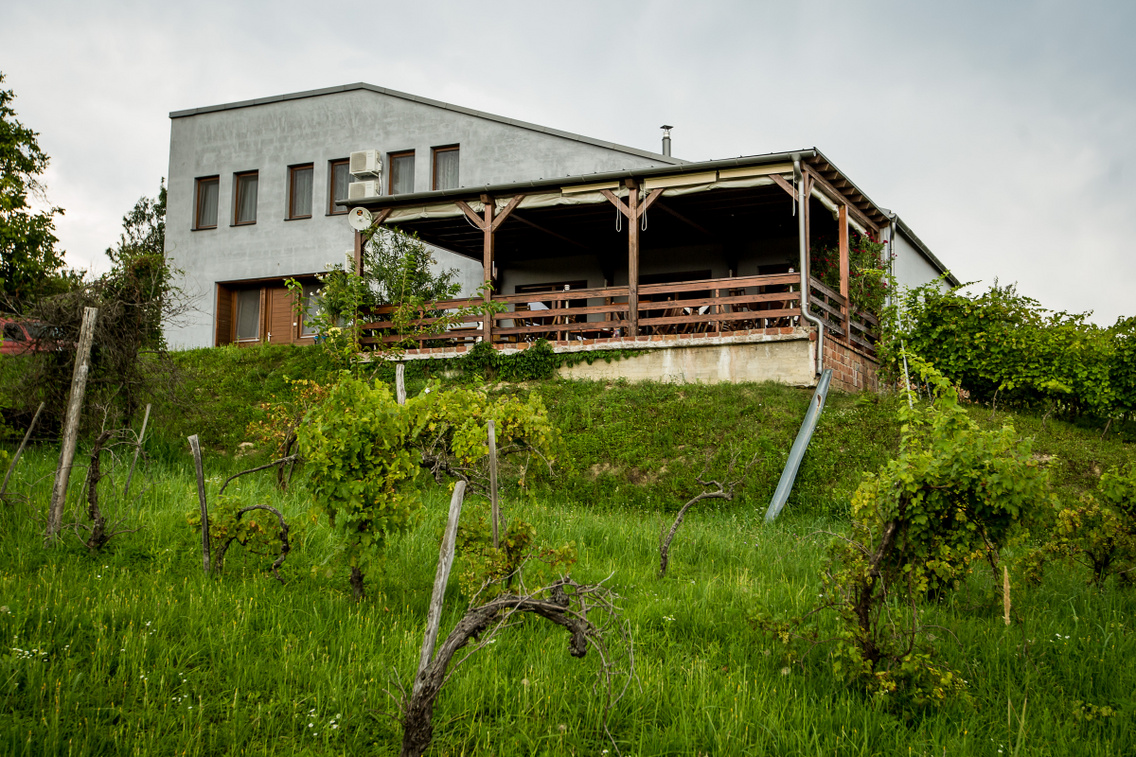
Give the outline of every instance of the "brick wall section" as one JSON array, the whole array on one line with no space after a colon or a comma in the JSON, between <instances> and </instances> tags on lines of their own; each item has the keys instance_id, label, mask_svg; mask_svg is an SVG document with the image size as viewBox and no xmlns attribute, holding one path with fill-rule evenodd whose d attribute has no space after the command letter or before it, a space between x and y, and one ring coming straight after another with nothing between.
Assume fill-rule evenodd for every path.
<instances>
[{"instance_id":1,"label":"brick wall section","mask_svg":"<svg viewBox=\"0 0 1136 757\"><path fill-rule=\"evenodd\" d=\"M878 363L863 352L842 342L830 338L826 335L824 342L824 354L823 359L824 367L833 369L832 386L845 392L878 391Z\"/></svg>"}]
</instances>

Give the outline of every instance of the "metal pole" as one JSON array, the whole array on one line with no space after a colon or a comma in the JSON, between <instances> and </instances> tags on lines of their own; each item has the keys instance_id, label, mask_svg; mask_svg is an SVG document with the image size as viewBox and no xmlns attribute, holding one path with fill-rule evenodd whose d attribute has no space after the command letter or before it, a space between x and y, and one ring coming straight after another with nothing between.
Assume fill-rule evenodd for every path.
<instances>
[{"instance_id":1,"label":"metal pole","mask_svg":"<svg viewBox=\"0 0 1136 757\"><path fill-rule=\"evenodd\" d=\"M767 511L764 520L768 523L776 519L786 503L804 455L824 406L832 374L832 369L825 369L811 400L810 405L790 452L788 460Z\"/></svg>"}]
</instances>

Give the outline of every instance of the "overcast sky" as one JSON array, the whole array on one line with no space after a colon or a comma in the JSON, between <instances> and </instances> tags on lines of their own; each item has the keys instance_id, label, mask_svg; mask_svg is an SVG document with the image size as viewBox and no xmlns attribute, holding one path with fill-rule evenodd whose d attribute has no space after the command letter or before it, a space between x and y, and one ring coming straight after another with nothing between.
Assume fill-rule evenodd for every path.
<instances>
[{"instance_id":1,"label":"overcast sky","mask_svg":"<svg viewBox=\"0 0 1136 757\"><path fill-rule=\"evenodd\" d=\"M117 240L123 215L167 173L170 111L362 81L646 149L659 150L660 123L674 124L674 155L696 161L817 146L879 205L895 210L961 280L1010 283L1053 310L1090 311L1102 326L1136 312L1136 42L1136 3L1116 2L636 2L389 2L319 5L309 2L81 2L0 0L0 64L22 123L40 133L40 145L52 159L46 179L49 201L67 210L57 229L71 266L105 271L104 249Z\"/></svg>"}]
</instances>

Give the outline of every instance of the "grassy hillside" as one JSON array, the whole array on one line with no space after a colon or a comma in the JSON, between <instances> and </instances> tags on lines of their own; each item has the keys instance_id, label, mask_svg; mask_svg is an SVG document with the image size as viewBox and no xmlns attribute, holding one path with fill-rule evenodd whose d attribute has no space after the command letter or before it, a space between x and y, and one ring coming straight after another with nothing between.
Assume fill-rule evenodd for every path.
<instances>
[{"instance_id":1,"label":"grassy hillside","mask_svg":"<svg viewBox=\"0 0 1136 757\"><path fill-rule=\"evenodd\" d=\"M581 582L608 581L632 630L637 677L609 718L612 741L603 733L595 654L580 661L567 656L565 634L548 624L525 621L476 653L457 671L438 699L434 754L593 755L791 754L1112 755L1136 753L1136 590L1113 583L1090 589L1082 573L1058 567L1037 587L1014 578L1014 624L1002 624L1000 596L987 571L977 571L959 593L921 608L923 623L939 628L936 654L968 680L966 695L924 712L904 710L845 686L833 675L824 644L796 662L753 625L757 616L805 613L816 599L827 543L846 528L847 501L863 472L885 462L898 441L894 397L831 395L787 510L778 524L764 525L762 516L811 392L773 385L689 386L549 381L490 386L490 391L540 393L564 436L567 450L555 476L524 497L507 489L504 514L533 522L544 544L575 543L580 556L572 576ZM72 535L54 550L43 547L42 528L57 448L45 443L26 454L0 512L0 754L293 755L397 754L397 707L388 693L408 684L418 657L447 493L434 488L421 522L391 541L382 565L368 576L368 599L353 603L335 531L310 515L311 498L301 470L291 491L280 493L266 473L240 479L229 488L244 503L271 502L293 523L294 546L279 584L264 571L269 560L233 547L222 576L202 575L199 534L187 521L198 506L184 435L197 432L206 440L206 487L212 502L225 476L264 457L234 458L258 403L286 390L284 376L320 377L329 370L309 349L209 350L181 355L191 407L165 402L154 410L151 465L137 477L131 502L121 502L122 467L103 484L103 505L128 529L102 554L88 555ZM973 407L981 424L1013 423L1047 461L1062 498L1095 488L1101 470L1135 457L1128 428L1102 429ZM701 471L720 478L731 458L746 461L757 458L737 498L692 509L673 544L667 579L657 578L659 533L697 487ZM451 580L442 633L456 624L466 600ZM438 366L422 366L412 373L411 392L439 374ZM79 501L83 470L72 477L72 501ZM468 512L486 507L471 497Z\"/></svg>"},{"instance_id":2,"label":"grassy hillside","mask_svg":"<svg viewBox=\"0 0 1136 757\"><path fill-rule=\"evenodd\" d=\"M648 511L674 510L700 490L696 479L704 470L712 478L724 475L731 458L741 467L756 459L733 507L764 507L777 482L812 392L774 384L696 385L636 384L550 380L486 386L490 392L539 393L566 440L568 455L559 461L556 479L543 483L558 500L590 507L632 507ZM288 397L287 377L325 380L333 370L317 350L288 346L199 350L177 354L183 387L177 403L158 398L150 448L160 459L180 460L189 452L184 438L195 433L218 454L232 455L249 437L247 424L264 416L258 404ZM863 471L874 470L893 455L899 438L896 395L854 395L832 392L787 507L792 511L832 515L846 514L848 501ZM981 425L991 427L1011 422L1023 437L1033 438L1035 452L1049 461L1055 484L1070 495L1094 488L1101 471L1126 459L1136 441L1136 424L1114 424L1102 439L1100 424L1070 422L1023 413L1006 413L976 406L970 412ZM431 382L483 382L437 360L408 365L408 389L413 395ZM382 379L393 382L393 367L386 365L374 369Z\"/></svg>"}]
</instances>

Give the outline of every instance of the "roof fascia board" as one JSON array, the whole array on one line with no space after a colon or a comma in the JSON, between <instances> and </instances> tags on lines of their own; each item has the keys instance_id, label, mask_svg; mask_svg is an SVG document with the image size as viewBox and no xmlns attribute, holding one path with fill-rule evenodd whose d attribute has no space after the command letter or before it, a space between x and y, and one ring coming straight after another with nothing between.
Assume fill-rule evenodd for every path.
<instances>
[{"instance_id":1,"label":"roof fascia board","mask_svg":"<svg viewBox=\"0 0 1136 757\"><path fill-rule=\"evenodd\" d=\"M824 161L833 169L838 172L843 180L847 181L850 187L863 197L865 201L871 205L881 215L887 217L888 213L884 212L881 206L873 200L851 180L846 173L842 170L832 161L818 149L814 148L817 157Z\"/></svg>"},{"instance_id":2,"label":"roof fascia board","mask_svg":"<svg viewBox=\"0 0 1136 757\"><path fill-rule=\"evenodd\" d=\"M610 150L677 165L685 164L684 160L628 146L596 139L582 135L515 119L381 87L363 82L350 84L209 106L170 112L169 117L174 119L262 105L362 90L405 100L466 115L579 142Z\"/></svg>"}]
</instances>

